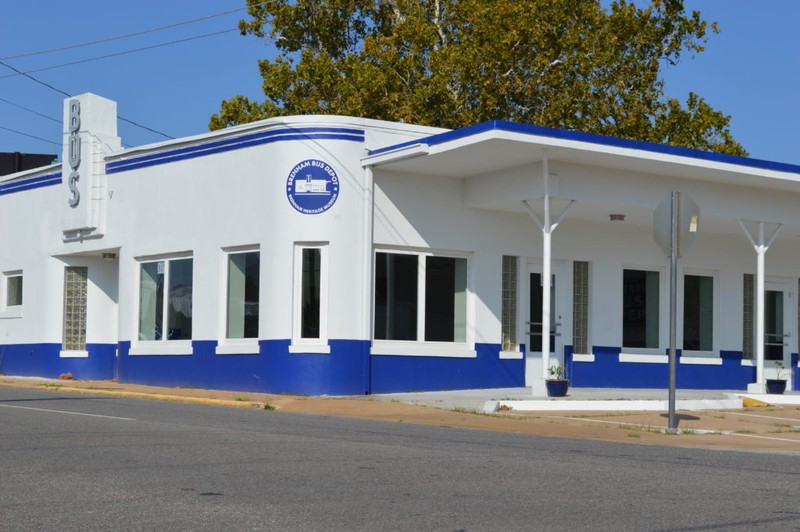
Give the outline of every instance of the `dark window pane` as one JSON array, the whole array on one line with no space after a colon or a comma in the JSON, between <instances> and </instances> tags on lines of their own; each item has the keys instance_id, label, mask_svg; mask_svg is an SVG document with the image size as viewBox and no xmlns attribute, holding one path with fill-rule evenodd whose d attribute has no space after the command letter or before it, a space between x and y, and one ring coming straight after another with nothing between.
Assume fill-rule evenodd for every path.
<instances>
[{"instance_id":1,"label":"dark window pane","mask_svg":"<svg viewBox=\"0 0 800 532\"><path fill-rule=\"evenodd\" d=\"M375 339L388 340L417 340L417 298L418 276L418 257L414 255L377 253L375 269Z\"/></svg>"},{"instance_id":2,"label":"dark window pane","mask_svg":"<svg viewBox=\"0 0 800 532\"><path fill-rule=\"evenodd\" d=\"M443 257L427 257L426 262L425 317L425 341L466 342L466 259L462 259Z\"/></svg>"},{"instance_id":3,"label":"dark window pane","mask_svg":"<svg viewBox=\"0 0 800 532\"><path fill-rule=\"evenodd\" d=\"M193 259L181 259L168 261L169 273L169 283L167 313L168 340L192 339L192 302L193 280Z\"/></svg>"},{"instance_id":4,"label":"dark window pane","mask_svg":"<svg viewBox=\"0 0 800 532\"><path fill-rule=\"evenodd\" d=\"M320 338L320 298L321 250L316 248L302 249L302 290L301 313L301 338Z\"/></svg>"},{"instance_id":5,"label":"dark window pane","mask_svg":"<svg viewBox=\"0 0 800 532\"><path fill-rule=\"evenodd\" d=\"M684 311L683 350L712 351L713 329L713 277L704 276L685 275L684 280Z\"/></svg>"},{"instance_id":6,"label":"dark window pane","mask_svg":"<svg viewBox=\"0 0 800 532\"><path fill-rule=\"evenodd\" d=\"M623 347L658 348L659 277L658 272L632 270L624 270L623 279Z\"/></svg>"}]
</instances>

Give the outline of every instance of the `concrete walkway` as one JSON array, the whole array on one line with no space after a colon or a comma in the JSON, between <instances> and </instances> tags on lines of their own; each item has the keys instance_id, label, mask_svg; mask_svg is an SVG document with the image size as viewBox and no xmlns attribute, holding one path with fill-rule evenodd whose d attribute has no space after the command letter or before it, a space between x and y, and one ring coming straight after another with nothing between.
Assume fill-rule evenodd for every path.
<instances>
[{"instance_id":1,"label":"concrete walkway","mask_svg":"<svg viewBox=\"0 0 800 532\"><path fill-rule=\"evenodd\" d=\"M658 389L580 388L570 388L568 395L562 398L533 397L530 388L502 388L496 389L462 390L434 392L375 394L372 398L451 410L458 409L488 413L511 410L518 411L663 411L668 409L668 390ZM706 410L743 408L743 398L769 404L800 405L800 393L790 392L783 395L751 394L744 391L728 390L676 390L676 410Z\"/></svg>"}]
</instances>

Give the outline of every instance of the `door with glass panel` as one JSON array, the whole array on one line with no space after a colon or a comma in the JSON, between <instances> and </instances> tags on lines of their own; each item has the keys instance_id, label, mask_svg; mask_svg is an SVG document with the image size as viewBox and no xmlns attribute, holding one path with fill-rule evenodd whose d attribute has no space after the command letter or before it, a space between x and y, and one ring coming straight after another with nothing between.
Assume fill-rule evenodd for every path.
<instances>
[{"instance_id":1,"label":"door with glass panel","mask_svg":"<svg viewBox=\"0 0 800 532\"><path fill-rule=\"evenodd\" d=\"M780 283L766 283L764 297L764 345L764 358L768 361L782 361L788 366L790 353L789 344L791 327L788 285ZM770 363L765 367L771 367ZM771 378L768 374L767 378Z\"/></svg>"},{"instance_id":2,"label":"door with glass panel","mask_svg":"<svg viewBox=\"0 0 800 532\"><path fill-rule=\"evenodd\" d=\"M526 322L526 341L527 345L526 380L540 379L542 374L542 355L543 347L548 346L551 357L563 351L563 338L561 334L563 309L563 302L558 298L561 290L560 276L554 272L551 277L550 298L550 337L546 340L542 336L543 322L543 280L541 266L537 264L528 266L528 310ZM556 360L551 360L550 365L555 364Z\"/></svg>"}]
</instances>

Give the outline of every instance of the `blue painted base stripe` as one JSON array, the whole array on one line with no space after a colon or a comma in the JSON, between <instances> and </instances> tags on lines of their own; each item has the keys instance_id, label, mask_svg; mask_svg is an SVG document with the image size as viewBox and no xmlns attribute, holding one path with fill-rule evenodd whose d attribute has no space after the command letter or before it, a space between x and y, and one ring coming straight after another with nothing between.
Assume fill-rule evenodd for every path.
<instances>
[{"instance_id":1,"label":"blue painted base stripe","mask_svg":"<svg viewBox=\"0 0 800 532\"><path fill-rule=\"evenodd\" d=\"M638 388L667 388L669 384L669 367L667 363L648 363L620 362L619 357L622 348L614 347L594 346L593 350L595 362L582 362L570 360L568 367L571 385L578 387ZM721 365L678 364L676 377L678 389L693 389L746 390L748 384L755 382L756 367L742 365L742 353L735 351L723 351L719 354L722 361ZM678 354L679 360L681 355L679 350Z\"/></svg>"},{"instance_id":2,"label":"blue painted base stripe","mask_svg":"<svg viewBox=\"0 0 800 532\"><path fill-rule=\"evenodd\" d=\"M61 344L41 343L43 344L28 344L0 345L0 374L20 376L33 376L47 378L58 378L61 374L71 373L75 379L86 380L106 380L114 378L116 344L87 344L88 358L60 358Z\"/></svg>"},{"instance_id":3,"label":"blue painted base stripe","mask_svg":"<svg viewBox=\"0 0 800 532\"><path fill-rule=\"evenodd\" d=\"M477 358L428 357L408 356L373 356L371 361L372 393L381 393L488 388L517 387L524 387L524 360L507 360L499 358L500 344L476 344Z\"/></svg>"}]
</instances>

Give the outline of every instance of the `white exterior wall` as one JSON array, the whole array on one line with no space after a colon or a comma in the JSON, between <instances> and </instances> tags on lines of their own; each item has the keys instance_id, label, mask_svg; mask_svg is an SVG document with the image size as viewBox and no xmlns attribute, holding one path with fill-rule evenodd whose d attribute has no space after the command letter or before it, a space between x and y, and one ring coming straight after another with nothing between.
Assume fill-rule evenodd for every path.
<instances>
[{"instance_id":1,"label":"white exterior wall","mask_svg":"<svg viewBox=\"0 0 800 532\"><path fill-rule=\"evenodd\" d=\"M558 277L557 308L564 344L572 344L572 261L590 262L590 325L589 345L622 346L622 269L654 269L661 273L659 354L669 346L668 332L669 300L668 258L653 239L651 210L674 188L690 194L701 205L700 230L685 256L679 262L679 301L682 297L683 272L715 276L714 351L742 349L742 321L743 273L756 274L756 254L737 222L739 216L747 220L774 219L776 215L798 218L791 208L792 196L776 192L768 193L750 188L660 177L551 163L551 192L562 198L577 199L574 217L569 213L553 233L553 269ZM470 254L471 289L477 296L473 323L476 342L500 343L501 255L521 256L525 262L542 263L542 233L528 214L509 212L509 205L531 197L530 204L542 213L541 165L505 171L502 176L486 175L464 179L376 170L375 243L379 246L421 248ZM793 241L779 236L767 254L767 279L787 283L793 302L796 296L800 259L800 249ZM632 209L638 216L633 221L609 222L608 214ZM580 217L582 202L605 214L596 221ZM788 304L793 331L797 331L796 303ZM795 332L789 338L789 351L798 351ZM682 336L682 316L678 316L678 346ZM483 208L469 207L479 195ZM554 202L554 218L564 203ZM524 265L519 280L526 286ZM527 300L527 287L520 291L522 299ZM523 304L518 311L527 315Z\"/></svg>"}]
</instances>

